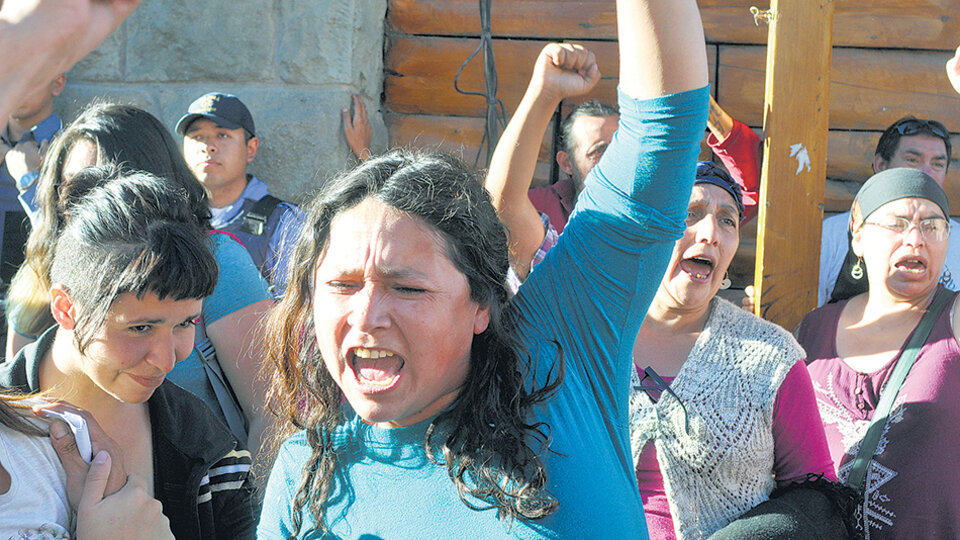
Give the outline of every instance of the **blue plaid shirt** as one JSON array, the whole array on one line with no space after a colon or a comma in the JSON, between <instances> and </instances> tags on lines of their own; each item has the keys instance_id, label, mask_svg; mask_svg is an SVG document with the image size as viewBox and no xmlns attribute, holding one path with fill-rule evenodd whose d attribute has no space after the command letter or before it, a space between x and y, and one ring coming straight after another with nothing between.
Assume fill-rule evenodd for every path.
<instances>
[{"instance_id":1,"label":"blue plaid shirt","mask_svg":"<svg viewBox=\"0 0 960 540\"><path fill-rule=\"evenodd\" d=\"M556 244L560 235L557 230L550 222L549 216L544 213L539 213L540 217L544 227L544 239L531 261L530 272L533 272L535 266L544 260L546 255ZM508 271L507 279L509 288L511 293L515 294L521 285L522 281L511 266Z\"/></svg>"}]
</instances>

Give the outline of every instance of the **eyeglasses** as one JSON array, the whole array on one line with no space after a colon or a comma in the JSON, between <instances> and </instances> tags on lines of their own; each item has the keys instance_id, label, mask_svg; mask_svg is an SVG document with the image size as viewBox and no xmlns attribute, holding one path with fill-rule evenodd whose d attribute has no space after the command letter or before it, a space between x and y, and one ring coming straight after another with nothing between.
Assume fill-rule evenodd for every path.
<instances>
[{"instance_id":1,"label":"eyeglasses","mask_svg":"<svg viewBox=\"0 0 960 540\"><path fill-rule=\"evenodd\" d=\"M899 134L903 136L912 136L924 131L928 131L943 139L950 139L950 134L942 124L935 121L916 119L909 119L900 121L893 126Z\"/></svg>"},{"instance_id":2,"label":"eyeglasses","mask_svg":"<svg viewBox=\"0 0 960 540\"><path fill-rule=\"evenodd\" d=\"M638 384L634 385L635 389L644 391L651 400L656 404L662 396L662 392L665 392L673 397L680 404L684 419L684 433L689 436L689 420L687 411L684 404L665 381L656 373L652 367L648 367L644 369L644 374Z\"/></svg>"},{"instance_id":3,"label":"eyeglasses","mask_svg":"<svg viewBox=\"0 0 960 540\"><path fill-rule=\"evenodd\" d=\"M918 227L923 238L928 241L933 242L941 242L945 240L949 237L950 225L946 219L938 217L932 217L919 220ZM863 224L880 227L901 236L905 235L914 225L913 221L904 217L887 216L877 221L868 221Z\"/></svg>"}]
</instances>

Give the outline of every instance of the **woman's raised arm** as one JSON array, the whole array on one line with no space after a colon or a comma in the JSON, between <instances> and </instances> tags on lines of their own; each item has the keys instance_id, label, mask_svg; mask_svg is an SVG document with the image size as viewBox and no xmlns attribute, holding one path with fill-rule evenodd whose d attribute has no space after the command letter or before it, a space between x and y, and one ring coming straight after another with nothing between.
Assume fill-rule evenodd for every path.
<instances>
[{"instance_id":1,"label":"woman's raised arm","mask_svg":"<svg viewBox=\"0 0 960 540\"><path fill-rule=\"evenodd\" d=\"M617 0L618 35L620 60L620 88L635 99L647 99L704 87L708 82L708 75L704 35L698 7L694 0Z\"/></svg>"}]
</instances>

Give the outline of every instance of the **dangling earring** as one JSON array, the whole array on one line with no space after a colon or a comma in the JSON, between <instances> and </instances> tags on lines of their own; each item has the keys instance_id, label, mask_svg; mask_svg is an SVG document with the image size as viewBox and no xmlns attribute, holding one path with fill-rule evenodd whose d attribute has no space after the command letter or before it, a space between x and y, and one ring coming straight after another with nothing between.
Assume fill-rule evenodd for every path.
<instances>
[{"instance_id":1,"label":"dangling earring","mask_svg":"<svg viewBox=\"0 0 960 540\"><path fill-rule=\"evenodd\" d=\"M721 282L720 287L720 289L726 290L727 289L731 286L732 282L729 278L729 274L725 272L725 276Z\"/></svg>"},{"instance_id":2,"label":"dangling earring","mask_svg":"<svg viewBox=\"0 0 960 540\"><path fill-rule=\"evenodd\" d=\"M860 257L857 262L851 270L850 273L852 278L856 280L862 279L864 275L864 271L861 265L863 261L862 257Z\"/></svg>"}]
</instances>

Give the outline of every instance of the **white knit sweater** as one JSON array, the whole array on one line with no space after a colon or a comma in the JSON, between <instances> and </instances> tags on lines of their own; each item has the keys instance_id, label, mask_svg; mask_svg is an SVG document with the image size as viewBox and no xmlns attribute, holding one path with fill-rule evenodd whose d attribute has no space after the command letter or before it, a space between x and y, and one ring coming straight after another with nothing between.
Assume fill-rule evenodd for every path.
<instances>
[{"instance_id":1,"label":"white knit sweater","mask_svg":"<svg viewBox=\"0 0 960 540\"><path fill-rule=\"evenodd\" d=\"M630 402L630 430L635 463L645 442L654 439L666 494L678 539L706 538L767 498L776 485L773 478L774 447L772 433L772 413L777 392L791 366L804 357L804 351L787 331L742 310L721 298L713 298L709 318L671 387L687 409L690 433L685 435L683 411L675 398L664 391L656 405L643 390L632 388Z\"/></svg>"}]
</instances>

